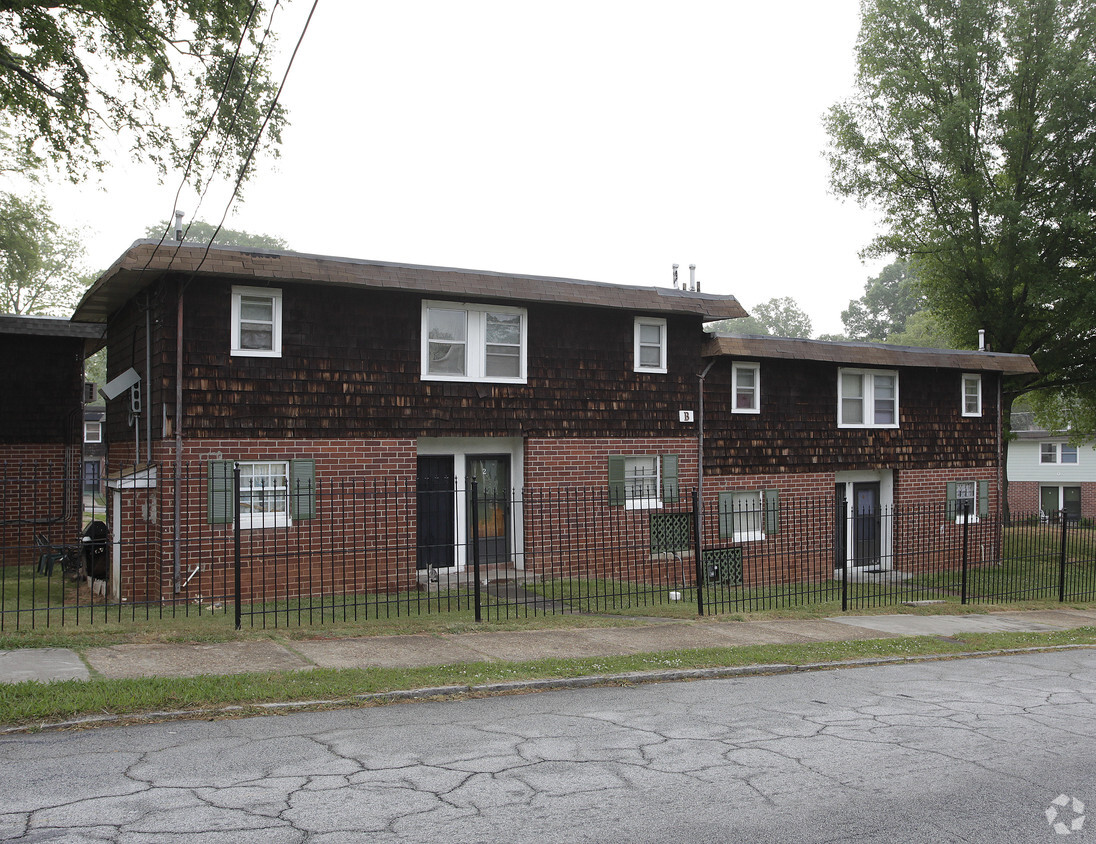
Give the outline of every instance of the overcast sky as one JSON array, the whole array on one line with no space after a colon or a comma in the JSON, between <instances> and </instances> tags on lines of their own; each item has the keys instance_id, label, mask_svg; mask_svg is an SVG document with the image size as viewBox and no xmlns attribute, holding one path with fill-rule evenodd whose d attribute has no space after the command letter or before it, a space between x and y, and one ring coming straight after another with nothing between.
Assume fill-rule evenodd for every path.
<instances>
[{"instance_id":1,"label":"overcast sky","mask_svg":"<svg viewBox=\"0 0 1096 844\"><path fill-rule=\"evenodd\" d=\"M704 291L734 294L748 308L777 295L794 297L813 319L815 333L841 331L840 312L880 267L857 258L874 233L872 214L829 195L822 114L852 91L858 0L790 0L771 4L737 0L494 2L321 0L282 97L290 115L279 161L262 160L227 226L279 235L300 252L636 284L670 284L672 263L695 264ZM89 265L104 270L148 225L171 216L177 176L159 186L154 175L120 158L99 183L49 188L57 222L89 231ZM275 17L282 55L273 69L278 79L311 5L310 0L295 0ZM219 221L229 192L210 192L197 214L209 222ZM191 218L198 198L186 192L179 206Z\"/></svg>"}]
</instances>

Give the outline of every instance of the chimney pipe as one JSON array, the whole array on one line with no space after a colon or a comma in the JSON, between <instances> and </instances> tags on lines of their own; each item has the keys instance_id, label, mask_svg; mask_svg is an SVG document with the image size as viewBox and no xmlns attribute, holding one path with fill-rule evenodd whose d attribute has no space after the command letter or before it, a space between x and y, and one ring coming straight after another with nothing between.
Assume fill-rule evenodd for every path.
<instances>
[{"instance_id":1,"label":"chimney pipe","mask_svg":"<svg viewBox=\"0 0 1096 844\"><path fill-rule=\"evenodd\" d=\"M690 277L689 290L695 293L696 287L696 281L695 277L696 265L691 263L689 267L690 271Z\"/></svg>"},{"instance_id":2,"label":"chimney pipe","mask_svg":"<svg viewBox=\"0 0 1096 844\"><path fill-rule=\"evenodd\" d=\"M678 290L678 274L679 264L675 263L672 266L673 289Z\"/></svg>"},{"instance_id":3,"label":"chimney pipe","mask_svg":"<svg viewBox=\"0 0 1096 844\"><path fill-rule=\"evenodd\" d=\"M175 213L176 222L175 227L175 235L177 242L183 242L183 230L182 221L184 216L184 212L180 210L176 210Z\"/></svg>"},{"instance_id":4,"label":"chimney pipe","mask_svg":"<svg viewBox=\"0 0 1096 844\"><path fill-rule=\"evenodd\" d=\"M978 351L986 351L985 333L985 329L979 329L978 334Z\"/></svg>"}]
</instances>

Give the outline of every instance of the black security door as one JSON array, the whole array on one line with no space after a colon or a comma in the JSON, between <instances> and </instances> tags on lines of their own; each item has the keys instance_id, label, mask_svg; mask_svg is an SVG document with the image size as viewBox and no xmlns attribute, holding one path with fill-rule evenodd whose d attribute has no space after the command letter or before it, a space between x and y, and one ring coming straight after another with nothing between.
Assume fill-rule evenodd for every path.
<instances>
[{"instance_id":1,"label":"black security door","mask_svg":"<svg viewBox=\"0 0 1096 844\"><path fill-rule=\"evenodd\" d=\"M455 551L456 510L454 460L452 456L418 457L417 468L417 569L450 567L454 565Z\"/></svg>"},{"instance_id":2,"label":"black security door","mask_svg":"<svg viewBox=\"0 0 1096 844\"><path fill-rule=\"evenodd\" d=\"M853 565L857 567L873 567L879 565L881 554L881 533L880 483L876 482L853 483L854 522L853 527Z\"/></svg>"}]
</instances>

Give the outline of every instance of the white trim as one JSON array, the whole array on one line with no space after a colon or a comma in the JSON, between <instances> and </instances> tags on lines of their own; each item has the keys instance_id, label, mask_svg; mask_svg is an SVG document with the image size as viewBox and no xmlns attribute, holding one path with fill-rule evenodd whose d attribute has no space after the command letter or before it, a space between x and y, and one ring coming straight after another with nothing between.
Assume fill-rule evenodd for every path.
<instances>
[{"instance_id":1,"label":"white trim","mask_svg":"<svg viewBox=\"0 0 1096 844\"><path fill-rule=\"evenodd\" d=\"M961 409L963 417L980 417L983 415L982 410L982 378L980 374L974 373L963 373L961 377ZM968 382L973 382L977 384L977 407L976 411L968 411L967 406L967 386Z\"/></svg>"},{"instance_id":2,"label":"white trim","mask_svg":"<svg viewBox=\"0 0 1096 844\"><path fill-rule=\"evenodd\" d=\"M878 482L880 486L880 508L886 516L893 513L894 474L892 470L862 471L839 472L835 473L835 484L843 484L845 488L845 500L850 507L856 507L853 498L853 484L858 483L867 483ZM880 558L878 569L889 570L893 568L893 517L885 517L881 519ZM846 563L851 573L855 557L854 532L854 518L847 518L845 543L846 555ZM835 569L835 576L841 578L840 569ZM847 515L852 515L851 509Z\"/></svg>"},{"instance_id":3,"label":"white trim","mask_svg":"<svg viewBox=\"0 0 1096 844\"><path fill-rule=\"evenodd\" d=\"M84 443L97 444L102 442L102 421L98 420L84 420ZM94 426L96 433L94 437L89 436L89 426Z\"/></svg>"},{"instance_id":4,"label":"white trim","mask_svg":"<svg viewBox=\"0 0 1096 844\"><path fill-rule=\"evenodd\" d=\"M633 336L634 371L638 373L667 373L667 322L665 318L635 317ZM641 364L641 330L642 326L655 326L659 328L659 364L656 366L648 364ZM651 343L645 343L643 347L651 347Z\"/></svg>"},{"instance_id":5,"label":"white trim","mask_svg":"<svg viewBox=\"0 0 1096 844\"><path fill-rule=\"evenodd\" d=\"M837 420L839 428L862 429L898 429L900 424L899 376L896 370L846 368L838 368L837 379ZM893 377L894 393L894 423L875 423L875 380L879 377ZM844 409L845 397L843 390L845 375L856 375L862 377L862 394L858 397L849 395L848 400L860 399L862 411L860 422L844 422Z\"/></svg>"},{"instance_id":6,"label":"white trim","mask_svg":"<svg viewBox=\"0 0 1096 844\"><path fill-rule=\"evenodd\" d=\"M235 356L258 357L281 357L282 329L282 290L278 288L262 288L239 286L233 286L231 294L230 355ZM241 348L240 331L242 297L250 297L270 299L272 308L272 349L249 349Z\"/></svg>"},{"instance_id":7,"label":"white trim","mask_svg":"<svg viewBox=\"0 0 1096 844\"><path fill-rule=\"evenodd\" d=\"M760 362L737 361L732 363L732 374L731 399L732 413L751 414L760 414ZM737 407L738 391L738 374L740 370L750 370L754 372L753 397L752 407L742 408Z\"/></svg>"},{"instance_id":8,"label":"white trim","mask_svg":"<svg viewBox=\"0 0 1096 844\"><path fill-rule=\"evenodd\" d=\"M423 300L421 308L420 339L420 379L427 381L525 384L527 380L528 313L526 309L517 307L445 301ZM451 345L464 345L465 356L463 373L432 373L428 371L430 359L429 315L431 310L461 312L465 313L465 337L461 340L455 340ZM487 319L489 314L505 314L520 316L519 375L512 377L487 375Z\"/></svg>"},{"instance_id":9,"label":"white trim","mask_svg":"<svg viewBox=\"0 0 1096 844\"><path fill-rule=\"evenodd\" d=\"M289 497L290 473L290 463L288 459L235 460L238 467L271 466L280 466L284 469L282 476L285 481L285 486L275 485L269 492L262 485L258 488L263 496L273 496L280 499L281 508L268 512L255 513L251 511L244 512L245 501L249 501L255 491L241 473L240 492L240 507L241 511L239 529L244 530L256 530L288 527L292 525Z\"/></svg>"},{"instance_id":10,"label":"white trim","mask_svg":"<svg viewBox=\"0 0 1096 844\"><path fill-rule=\"evenodd\" d=\"M449 437L445 438L419 438L416 443L416 456L452 456L454 460L454 485L457 490L463 492L468 490L467 457L494 455L508 455L510 459L510 484L514 491L511 546L512 560L516 569L524 569L524 517L521 511L521 491L524 485L523 441L520 437L504 438ZM456 570L462 570L471 562L468 553L468 526L467 495L456 495L455 520Z\"/></svg>"},{"instance_id":11,"label":"white trim","mask_svg":"<svg viewBox=\"0 0 1096 844\"><path fill-rule=\"evenodd\" d=\"M663 508L662 465L661 455L656 454L637 454L633 455L621 455L624 459L625 475L624 479L625 495L624 505L626 510L640 510L659 509ZM638 460L648 460L653 461L654 471L654 491L652 495L636 496L629 495L629 481L628 472L629 462ZM631 481L636 481L634 466Z\"/></svg>"}]
</instances>

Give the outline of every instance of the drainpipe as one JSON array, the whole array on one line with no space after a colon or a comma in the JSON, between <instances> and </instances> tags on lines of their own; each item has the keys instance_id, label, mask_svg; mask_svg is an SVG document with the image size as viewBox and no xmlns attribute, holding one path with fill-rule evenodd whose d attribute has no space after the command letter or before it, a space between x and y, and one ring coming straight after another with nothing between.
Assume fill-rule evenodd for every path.
<instances>
[{"instance_id":1,"label":"drainpipe","mask_svg":"<svg viewBox=\"0 0 1096 844\"><path fill-rule=\"evenodd\" d=\"M145 379L141 389L145 392L142 408L145 412L146 434L146 466L152 466L152 410L153 406L151 392L152 388L151 367L151 295L146 293L146 338L145 361Z\"/></svg>"},{"instance_id":2,"label":"drainpipe","mask_svg":"<svg viewBox=\"0 0 1096 844\"><path fill-rule=\"evenodd\" d=\"M183 366L182 362L183 350L183 283L180 277L177 301L176 330L176 358L175 389L176 393L175 412L175 460L173 488L173 559L174 567L173 580L175 593L181 592L181 468L183 445L182 437L183 405L183 390L182 386Z\"/></svg>"},{"instance_id":3,"label":"drainpipe","mask_svg":"<svg viewBox=\"0 0 1096 844\"><path fill-rule=\"evenodd\" d=\"M704 468L704 383L706 376L718 360L718 356L712 359L698 376L698 445L697 449L698 471L698 510L699 524L703 525L703 490Z\"/></svg>"}]
</instances>

